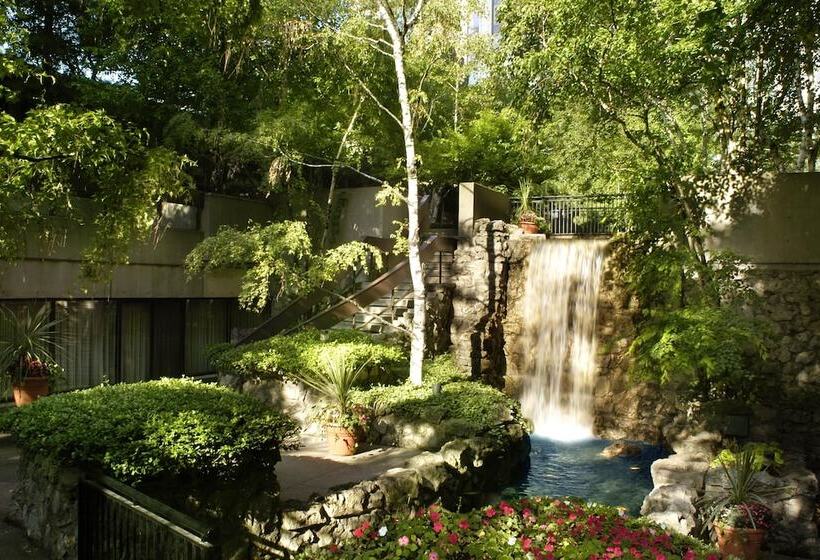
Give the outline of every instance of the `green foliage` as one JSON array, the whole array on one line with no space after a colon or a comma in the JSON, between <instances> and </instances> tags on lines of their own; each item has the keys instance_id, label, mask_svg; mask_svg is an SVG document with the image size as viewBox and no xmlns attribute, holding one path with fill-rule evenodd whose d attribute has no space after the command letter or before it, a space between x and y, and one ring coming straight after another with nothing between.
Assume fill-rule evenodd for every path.
<instances>
[{"instance_id":1,"label":"green foliage","mask_svg":"<svg viewBox=\"0 0 820 560\"><path fill-rule=\"evenodd\" d=\"M506 420L524 421L521 416L519 403L493 387L471 380L457 369L448 355L425 363L422 385L415 385L409 381L399 385L380 385L365 389L358 389L353 392L352 402L372 410L378 415L392 415L403 421L412 422L424 421L439 422L453 419L462 422L466 431L473 434L484 433ZM434 388L439 384L442 390L437 393Z\"/></svg>"},{"instance_id":2,"label":"green foliage","mask_svg":"<svg viewBox=\"0 0 820 560\"><path fill-rule=\"evenodd\" d=\"M610 556L628 558L666 558L670 560L717 560L715 552L696 539L674 533L666 533L658 526L643 519L629 519L617 508L570 499L558 500L534 496L460 513L445 510L435 505L427 509L422 508L407 515L395 515L385 520L380 528L365 521L353 530L353 538L324 547L309 549L296 556L296 560L329 560L333 558L344 560L407 559L426 560L469 560L476 559L521 560L539 558L582 560Z\"/></svg>"},{"instance_id":3,"label":"green foliage","mask_svg":"<svg viewBox=\"0 0 820 560\"><path fill-rule=\"evenodd\" d=\"M189 277L208 271L230 269L244 270L239 299L242 307L262 311L270 301L283 295L293 296L337 280L345 272L355 270L369 271L372 258L376 268L382 267L382 257L378 248L362 242L350 242L315 255L304 221L286 221L263 226L252 223L245 231L225 226L195 246L186 258L185 267Z\"/></svg>"},{"instance_id":4,"label":"green foliage","mask_svg":"<svg viewBox=\"0 0 820 560\"><path fill-rule=\"evenodd\" d=\"M18 445L29 451L48 456L60 463L101 470L129 484L167 476L190 476L213 480L235 479L246 468L271 468L278 459L278 447L296 433L296 425L288 417L270 410L257 401L225 388L185 379L164 379L150 382L104 386L42 398L30 405L16 409L3 419L3 428L11 431Z\"/></svg>"},{"instance_id":5,"label":"green foliage","mask_svg":"<svg viewBox=\"0 0 820 560\"><path fill-rule=\"evenodd\" d=\"M343 417L349 415L351 407L351 393L360 375L370 361L366 361L358 366L351 357L349 348L342 347L328 346L321 351L318 357L318 367L314 370L303 370L297 379L313 389L327 401L335 410L336 416Z\"/></svg>"},{"instance_id":6,"label":"green foliage","mask_svg":"<svg viewBox=\"0 0 820 560\"><path fill-rule=\"evenodd\" d=\"M109 264L127 262L127 248L134 239L147 239L155 224L156 205L163 196L181 196L189 185L182 169L187 160L163 148L147 148L142 133L123 126L102 111L85 111L62 104L34 109L21 120L0 112L0 174L4 187L0 192L0 259L15 259L21 256L26 242L25 231L40 231L47 242L53 243L70 223L79 223L93 231L93 242L86 248L84 273L94 279L104 276ZM88 195L93 201L93 209L87 216L78 210L72 198L79 195Z\"/></svg>"},{"instance_id":7,"label":"green foliage","mask_svg":"<svg viewBox=\"0 0 820 560\"><path fill-rule=\"evenodd\" d=\"M423 164L423 172L434 184L449 185L464 181L474 181L490 187L505 188L511 194L522 177L528 177L540 181L548 177L548 164L545 140L531 122L511 108L507 107L498 111L483 109L460 129L447 130L442 136L421 144L420 148Z\"/></svg>"},{"instance_id":8,"label":"green foliage","mask_svg":"<svg viewBox=\"0 0 820 560\"><path fill-rule=\"evenodd\" d=\"M750 449L737 452L733 455L734 463L730 466L723 462L719 463L724 476L725 484L716 490L705 495L700 501L700 514L704 522L704 529L712 529L726 509L747 504L759 504L764 506L767 500L784 494L787 488L767 486L759 477L760 470L757 466L757 459L754 451Z\"/></svg>"},{"instance_id":9,"label":"green foliage","mask_svg":"<svg viewBox=\"0 0 820 560\"><path fill-rule=\"evenodd\" d=\"M721 465L731 468L737 464L738 455L742 453L751 455L753 459L753 469L756 471L766 471L770 469L775 470L784 465L783 451L776 443L756 442L748 442L739 449L735 448L729 448L721 450L712 462L712 467L717 467Z\"/></svg>"},{"instance_id":10,"label":"green foliage","mask_svg":"<svg viewBox=\"0 0 820 560\"><path fill-rule=\"evenodd\" d=\"M733 307L713 307L704 305L687 307L670 311L651 310L629 350L635 360L634 373L639 377L677 385L688 390L691 396L709 399L726 398L753 399L765 386L762 379L754 374L755 358L763 353L763 332L759 323L746 317Z\"/></svg>"},{"instance_id":11,"label":"green foliage","mask_svg":"<svg viewBox=\"0 0 820 560\"><path fill-rule=\"evenodd\" d=\"M219 372L241 376L246 379L280 379L285 378L297 380L306 372L319 372L321 356L331 352L345 355L351 366L358 368L365 364L383 374L389 370L406 362L405 352L396 346L374 342L370 336L359 331L338 329L322 332L315 329L306 329L293 334L279 335L260 341L239 346L221 345L210 350L211 362Z\"/></svg>"},{"instance_id":12,"label":"green foliage","mask_svg":"<svg viewBox=\"0 0 820 560\"><path fill-rule=\"evenodd\" d=\"M34 315L27 307L23 317L19 317L9 309L0 306L0 331L7 334L9 340L0 340L0 392L7 394L13 386L22 383L25 378L31 376L46 376L59 375L61 369L52 355L53 348L59 348L60 339L56 330L57 321L51 321L49 315L51 309L45 305Z\"/></svg>"}]
</instances>

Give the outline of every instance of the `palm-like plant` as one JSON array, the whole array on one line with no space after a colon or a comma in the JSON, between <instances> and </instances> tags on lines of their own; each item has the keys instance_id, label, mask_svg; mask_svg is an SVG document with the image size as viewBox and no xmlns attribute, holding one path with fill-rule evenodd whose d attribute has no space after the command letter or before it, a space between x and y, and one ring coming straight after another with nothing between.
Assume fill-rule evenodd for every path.
<instances>
[{"instance_id":1,"label":"palm-like plant","mask_svg":"<svg viewBox=\"0 0 820 560\"><path fill-rule=\"evenodd\" d=\"M326 399L340 417L350 414L351 404L351 391L362 372L368 364L370 359L357 367L348 352L331 349L320 355L318 367L313 371L304 373L299 377L302 381Z\"/></svg>"},{"instance_id":2,"label":"palm-like plant","mask_svg":"<svg viewBox=\"0 0 820 560\"><path fill-rule=\"evenodd\" d=\"M59 348L57 327L58 321L50 320L48 307L44 307L34 314L27 309L23 317L19 317L4 306L0 311L0 331L8 334L8 340L0 340L0 390L6 393L14 386L22 384L27 376L45 376L57 365L52 355L53 349Z\"/></svg>"},{"instance_id":3,"label":"palm-like plant","mask_svg":"<svg viewBox=\"0 0 820 560\"><path fill-rule=\"evenodd\" d=\"M519 208L519 216L524 216L535 215L530 206L531 197L535 186L533 182L529 180L521 180L519 186L520 205Z\"/></svg>"},{"instance_id":4,"label":"palm-like plant","mask_svg":"<svg viewBox=\"0 0 820 560\"><path fill-rule=\"evenodd\" d=\"M749 450L744 450L735 454L735 461L732 469L721 459L719 463L728 483L717 491L706 496L700 501L704 529L711 530L719 520L722 513L728 508L750 504L760 504L765 506L768 498L772 498L783 494L786 488L782 487L773 487L765 485L758 476L761 471L757 466L755 454ZM751 526L756 524L751 517L751 511L746 508L749 513Z\"/></svg>"}]
</instances>

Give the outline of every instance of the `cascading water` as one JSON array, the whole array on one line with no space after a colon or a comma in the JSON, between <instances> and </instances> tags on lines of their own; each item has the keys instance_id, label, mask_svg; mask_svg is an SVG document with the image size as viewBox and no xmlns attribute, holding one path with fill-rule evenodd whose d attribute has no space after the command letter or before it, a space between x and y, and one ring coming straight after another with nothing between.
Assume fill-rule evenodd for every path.
<instances>
[{"instance_id":1,"label":"cascading water","mask_svg":"<svg viewBox=\"0 0 820 560\"><path fill-rule=\"evenodd\" d=\"M596 335L595 331L598 297L605 252L606 241L593 240L548 240L535 246L530 258L524 301L525 316L522 342L529 351L526 370L532 374L525 376L522 388L522 407L524 415L533 421L536 435L563 441L583 440L592 437L594 380L596 371Z\"/></svg>"}]
</instances>

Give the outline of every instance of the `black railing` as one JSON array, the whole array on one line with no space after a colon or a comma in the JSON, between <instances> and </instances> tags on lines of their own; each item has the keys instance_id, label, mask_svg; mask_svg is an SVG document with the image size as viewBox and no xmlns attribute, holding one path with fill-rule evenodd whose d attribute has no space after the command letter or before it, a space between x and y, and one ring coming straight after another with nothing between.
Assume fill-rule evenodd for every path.
<instances>
[{"instance_id":1,"label":"black railing","mask_svg":"<svg viewBox=\"0 0 820 560\"><path fill-rule=\"evenodd\" d=\"M531 197L529 205L531 210L548 224L551 235L610 235L618 231L619 217L622 211L626 195L612 194L596 194L592 195L564 195ZM511 199L513 216L517 216L520 205L520 199Z\"/></svg>"},{"instance_id":2,"label":"black railing","mask_svg":"<svg viewBox=\"0 0 820 560\"><path fill-rule=\"evenodd\" d=\"M210 531L207 526L116 480L103 476L92 479L81 479L79 491L78 557L83 560L215 560L219 557L218 548L208 540Z\"/></svg>"}]
</instances>

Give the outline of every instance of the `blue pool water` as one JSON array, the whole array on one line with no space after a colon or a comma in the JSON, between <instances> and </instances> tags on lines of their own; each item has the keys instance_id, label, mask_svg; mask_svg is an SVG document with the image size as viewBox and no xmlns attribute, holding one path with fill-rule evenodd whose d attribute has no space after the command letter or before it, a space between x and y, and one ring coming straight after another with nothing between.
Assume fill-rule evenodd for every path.
<instances>
[{"instance_id":1,"label":"blue pool water","mask_svg":"<svg viewBox=\"0 0 820 560\"><path fill-rule=\"evenodd\" d=\"M572 496L599 503L625 507L634 515L638 514L644 497L652 490L650 468L652 461L669 455L663 447L634 442L641 447L641 456L606 458L599 453L613 442L598 439L570 442L560 442L543 438L532 437L531 463L529 472L516 488L516 493L529 496L541 495L555 497Z\"/></svg>"}]
</instances>

